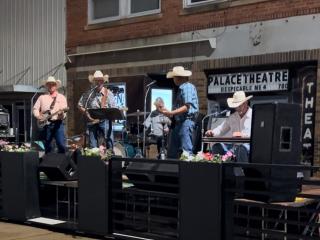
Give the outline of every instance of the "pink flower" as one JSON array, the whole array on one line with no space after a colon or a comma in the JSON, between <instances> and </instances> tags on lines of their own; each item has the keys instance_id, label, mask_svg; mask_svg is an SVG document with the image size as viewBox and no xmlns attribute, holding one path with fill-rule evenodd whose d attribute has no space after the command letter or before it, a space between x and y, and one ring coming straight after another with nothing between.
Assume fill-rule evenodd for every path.
<instances>
[{"instance_id":1,"label":"pink flower","mask_svg":"<svg viewBox=\"0 0 320 240\"><path fill-rule=\"evenodd\" d=\"M100 144L99 149L100 156L104 156L106 152L106 147L102 145L101 146Z\"/></svg>"},{"instance_id":2,"label":"pink flower","mask_svg":"<svg viewBox=\"0 0 320 240\"><path fill-rule=\"evenodd\" d=\"M223 155L222 157L222 161L225 162L227 160L228 160L229 157L227 155Z\"/></svg>"},{"instance_id":3,"label":"pink flower","mask_svg":"<svg viewBox=\"0 0 320 240\"><path fill-rule=\"evenodd\" d=\"M230 151L228 151L225 155L228 157L232 157L233 155L234 154Z\"/></svg>"}]
</instances>

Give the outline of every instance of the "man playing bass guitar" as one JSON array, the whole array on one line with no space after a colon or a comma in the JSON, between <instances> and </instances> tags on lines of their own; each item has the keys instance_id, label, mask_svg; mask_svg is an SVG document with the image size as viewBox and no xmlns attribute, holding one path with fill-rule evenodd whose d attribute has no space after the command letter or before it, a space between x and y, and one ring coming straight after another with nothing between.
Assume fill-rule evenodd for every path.
<instances>
[{"instance_id":1,"label":"man playing bass guitar","mask_svg":"<svg viewBox=\"0 0 320 240\"><path fill-rule=\"evenodd\" d=\"M98 139L99 135L103 135L106 145L107 149L113 149L112 121L106 119L102 120L93 119L87 110L89 109L110 108L115 107L115 101L114 96L111 91L104 87L104 83L107 83L109 80L109 75L103 75L102 71L97 70L94 74L89 76L89 81L94 84L94 88L84 93L81 97L78 103L78 107L82 114L86 117L87 121L87 129L89 133L89 144L90 148L98 147Z\"/></svg>"}]
</instances>

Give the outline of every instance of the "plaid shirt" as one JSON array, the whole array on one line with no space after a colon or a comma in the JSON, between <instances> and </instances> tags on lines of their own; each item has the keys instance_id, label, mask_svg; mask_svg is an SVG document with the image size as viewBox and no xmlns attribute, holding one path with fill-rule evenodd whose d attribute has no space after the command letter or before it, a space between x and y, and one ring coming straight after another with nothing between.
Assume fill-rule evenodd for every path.
<instances>
[{"instance_id":1,"label":"plaid shirt","mask_svg":"<svg viewBox=\"0 0 320 240\"><path fill-rule=\"evenodd\" d=\"M185 113L178 115L174 116L177 121L183 121L188 118L192 117L195 113L198 113L199 109L199 105L198 100L197 91L194 85L189 82L185 82L179 86L175 104L174 109L176 109L184 105L188 105L189 107L188 111Z\"/></svg>"},{"instance_id":2,"label":"plaid shirt","mask_svg":"<svg viewBox=\"0 0 320 240\"><path fill-rule=\"evenodd\" d=\"M102 88L100 92L94 91L93 92L90 90L86 92L83 94L82 95L78 103L79 106L82 107L87 108L91 108L96 109L101 108L102 104L101 105L102 98L104 94L105 88ZM105 106L107 108L112 108L116 107L116 104L115 99L113 94L109 89ZM90 99L87 98L90 96Z\"/></svg>"}]
</instances>

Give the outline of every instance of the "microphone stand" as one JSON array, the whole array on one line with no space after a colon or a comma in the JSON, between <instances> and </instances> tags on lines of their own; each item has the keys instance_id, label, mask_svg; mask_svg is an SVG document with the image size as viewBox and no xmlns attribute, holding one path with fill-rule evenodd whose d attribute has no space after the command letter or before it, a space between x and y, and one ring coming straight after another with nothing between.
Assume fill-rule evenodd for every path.
<instances>
[{"instance_id":1,"label":"microphone stand","mask_svg":"<svg viewBox=\"0 0 320 240\"><path fill-rule=\"evenodd\" d=\"M86 100L85 105L84 103L85 115L87 115L87 106L90 98L94 92L95 90L99 85L97 85L91 89L90 88L90 92L87 99ZM84 147L87 147L87 134L85 131L84 137L85 135L84 139L85 137L84 142ZM86 122L88 121L87 118L87 116L85 116ZM86 127L87 129L87 126Z\"/></svg>"},{"instance_id":2,"label":"microphone stand","mask_svg":"<svg viewBox=\"0 0 320 240\"><path fill-rule=\"evenodd\" d=\"M146 105L147 97L151 87L155 82L156 84L156 81L154 81L150 83L146 86L147 88L147 90L145 95L144 104L144 115L143 122L145 122L146 118ZM146 130L144 126L143 131L143 143L142 150L143 156L146 156L145 141L146 143Z\"/></svg>"},{"instance_id":3,"label":"microphone stand","mask_svg":"<svg viewBox=\"0 0 320 240\"><path fill-rule=\"evenodd\" d=\"M144 101L144 116L143 120L144 118L143 122L145 122L146 118L146 103L148 94L151 87L150 85L147 89ZM143 151L143 156L146 156L146 151L145 147L146 143L145 145L146 137L146 130L144 126L143 131L143 147L142 145Z\"/></svg>"},{"instance_id":4,"label":"microphone stand","mask_svg":"<svg viewBox=\"0 0 320 240\"><path fill-rule=\"evenodd\" d=\"M205 137L204 136L204 120L211 116L214 116L216 119L217 117L218 116L227 112L228 112L228 110L224 110L224 111L212 113L207 115L202 119L201 124L201 138ZM203 141L201 141L201 152L203 152L203 145L204 145Z\"/></svg>"},{"instance_id":5,"label":"microphone stand","mask_svg":"<svg viewBox=\"0 0 320 240\"><path fill-rule=\"evenodd\" d=\"M35 97L40 91L44 86L40 86L34 94L31 99L30 102L31 106L30 104L30 142L32 145L33 139L33 102ZM14 131L15 133L15 128Z\"/></svg>"}]
</instances>

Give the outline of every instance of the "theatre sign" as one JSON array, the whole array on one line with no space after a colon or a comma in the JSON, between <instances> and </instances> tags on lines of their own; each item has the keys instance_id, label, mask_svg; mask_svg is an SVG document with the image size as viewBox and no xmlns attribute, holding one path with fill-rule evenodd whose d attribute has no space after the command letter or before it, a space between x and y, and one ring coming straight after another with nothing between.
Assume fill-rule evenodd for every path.
<instances>
[{"instance_id":1,"label":"theatre sign","mask_svg":"<svg viewBox=\"0 0 320 240\"><path fill-rule=\"evenodd\" d=\"M237 91L254 92L277 91L281 91L288 90L289 70L285 69L280 70L265 71L253 72L246 72L223 74L208 74L208 94L231 93Z\"/></svg>"}]
</instances>

